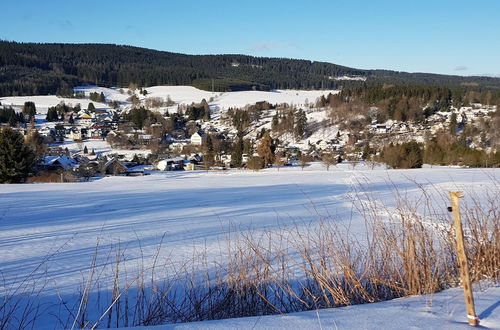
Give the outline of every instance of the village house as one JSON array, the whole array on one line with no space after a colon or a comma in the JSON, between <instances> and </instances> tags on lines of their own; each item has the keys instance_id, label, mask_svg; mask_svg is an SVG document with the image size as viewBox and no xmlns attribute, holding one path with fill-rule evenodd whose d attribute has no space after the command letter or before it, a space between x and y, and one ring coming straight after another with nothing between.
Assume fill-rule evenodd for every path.
<instances>
[{"instance_id":1,"label":"village house","mask_svg":"<svg viewBox=\"0 0 500 330\"><path fill-rule=\"evenodd\" d=\"M201 131L197 131L199 132L196 132L190 137L190 141L192 145L201 145L202 143L203 135L204 135Z\"/></svg>"},{"instance_id":2,"label":"village house","mask_svg":"<svg viewBox=\"0 0 500 330\"><path fill-rule=\"evenodd\" d=\"M156 166L158 170L163 171L180 170L184 169L184 165L185 161L184 158L180 157L174 157L176 158L172 158L161 160L159 161Z\"/></svg>"},{"instance_id":3,"label":"village house","mask_svg":"<svg viewBox=\"0 0 500 330\"><path fill-rule=\"evenodd\" d=\"M385 133L389 132L390 128L386 125L382 124L377 124L375 127L375 132L381 134L385 134Z\"/></svg>"},{"instance_id":4,"label":"village house","mask_svg":"<svg viewBox=\"0 0 500 330\"><path fill-rule=\"evenodd\" d=\"M47 171L65 170L69 170L74 168L78 165L78 161L68 156L62 155L64 156L45 156L41 164L40 165L41 168Z\"/></svg>"},{"instance_id":5,"label":"village house","mask_svg":"<svg viewBox=\"0 0 500 330\"><path fill-rule=\"evenodd\" d=\"M79 128L73 127L72 129L71 127L69 134L68 133L67 137L74 140L82 140L83 138L81 130Z\"/></svg>"},{"instance_id":6,"label":"village house","mask_svg":"<svg viewBox=\"0 0 500 330\"><path fill-rule=\"evenodd\" d=\"M92 125L93 119L91 115L87 113L84 113L76 117L75 123L81 126L88 127L89 127Z\"/></svg>"},{"instance_id":7,"label":"village house","mask_svg":"<svg viewBox=\"0 0 500 330\"><path fill-rule=\"evenodd\" d=\"M104 166L105 173L109 175L115 175L124 174L126 173L128 168L121 162L115 157L112 158L112 159L107 162Z\"/></svg>"}]
</instances>

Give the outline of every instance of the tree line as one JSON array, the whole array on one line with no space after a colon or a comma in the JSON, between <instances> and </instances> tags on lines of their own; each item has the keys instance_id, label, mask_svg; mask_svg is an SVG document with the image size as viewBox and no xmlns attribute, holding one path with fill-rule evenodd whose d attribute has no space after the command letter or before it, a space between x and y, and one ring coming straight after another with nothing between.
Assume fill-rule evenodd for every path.
<instances>
[{"instance_id":1,"label":"tree line","mask_svg":"<svg viewBox=\"0 0 500 330\"><path fill-rule=\"evenodd\" d=\"M322 97L317 101L317 106L330 106L339 116L344 112L350 113L357 112L366 115L379 122L384 122L388 119L400 121L420 122L438 111L450 111L452 107L458 109L463 106L469 106L475 103L480 103L484 105L500 105L500 90L473 86L468 87L460 86L455 87L412 85L389 85L385 84L376 86L362 86L345 88L338 94L331 94Z\"/></svg>"},{"instance_id":2,"label":"tree line","mask_svg":"<svg viewBox=\"0 0 500 330\"><path fill-rule=\"evenodd\" d=\"M437 85L451 85L470 84L500 88L500 79L488 77L465 77L428 74L418 74L390 71L356 69L330 63L282 58L271 58L240 55L187 55L128 46L105 44L46 44L0 41L0 96L20 95L55 94L64 95L71 91L72 87L81 84L94 84L108 87L113 86L126 87L132 82L141 86L166 85L192 85L206 90L225 91L255 89L259 90L278 89L335 89L366 84L371 85L383 83ZM368 78L365 82L334 79L343 76L362 76Z\"/></svg>"}]
</instances>

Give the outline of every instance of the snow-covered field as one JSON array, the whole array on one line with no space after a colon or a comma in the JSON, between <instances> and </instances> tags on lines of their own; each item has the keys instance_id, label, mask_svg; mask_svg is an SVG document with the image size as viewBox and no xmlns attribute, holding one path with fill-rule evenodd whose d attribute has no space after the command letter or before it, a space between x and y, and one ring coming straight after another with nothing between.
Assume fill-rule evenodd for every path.
<instances>
[{"instance_id":1,"label":"snow-covered field","mask_svg":"<svg viewBox=\"0 0 500 330\"><path fill-rule=\"evenodd\" d=\"M314 90L310 91L302 90L276 90L267 92L265 91L246 91L236 92L214 93L197 89L191 86L153 86L145 88L148 93L146 96L139 95L141 100L151 97L160 97L167 101L168 97L177 104L184 104L199 103L202 99L206 99L213 108L217 108L223 110L232 107L243 107L246 105L251 105L261 101L267 101L272 104L288 103L299 106L303 106L307 103L314 103L318 97L339 92L332 90ZM87 108L90 100L86 99L78 99L62 98L52 95L50 96L27 96L5 97L0 98L2 105L7 105L21 106L27 101L34 101L38 109L46 111L47 108L58 104L63 101L67 104L75 105L79 102L83 108ZM92 92L103 93L108 102L116 101L120 104L130 104L126 100L129 96L127 93L128 89L124 89L124 94L120 93L118 88L108 88L96 86L79 86L73 90L84 93L88 96ZM93 102L96 108L109 108L106 104L102 104L97 102Z\"/></svg>"},{"instance_id":2,"label":"snow-covered field","mask_svg":"<svg viewBox=\"0 0 500 330\"><path fill-rule=\"evenodd\" d=\"M209 258L222 258L221 249L233 231L268 229L272 230L289 226L309 227L322 219L350 223L351 231L361 233L365 229L362 221L353 211L351 200L353 189L368 193L374 198L390 207L394 205L394 186L411 200L420 196L420 191L413 180L435 192L445 194L450 190L462 190L480 197L487 193L487 188L493 180L499 181L500 169L431 168L411 170L370 169L359 164L354 170L350 164L341 164L327 171L318 162L302 170L297 167L265 170L258 172L232 170L221 172L158 172L142 177L108 177L88 183L2 185L0 189L0 278L0 295L21 285L33 273L43 284L42 297L77 293L84 277L89 271L93 252L98 241L101 254L97 264L109 262L109 251L119 246L126 254L125 268L131 277L140 262L150 265L164 235L159 258L176 264L193 257L193 251L205 251ZM453 321L459 312L447 309L456 305L439 305L449 314L437 316L418 304L420 298L383 303L377 306L392 306L387 313L395 313L406 306L415 307L423 317L427 315L430 320L438 318ZM288 327L297 316L276 317L278 327ZM336 319L336 311L322 311L326 322ZM351 315L370 307L360 306L346 309ZM314 314L297 314L313 323L317 321ZM236 320L225 327L245 327ZM445 208L448 204L442 203L443 215L448 216ZM442 304L449 300L450 295L444 295ZM332 323L324 323L323 328L330 328ZM452 297L459 296L458 292L452 291ZM340 328L349 328L348 322ZM261 328L267 326L264 319ZM479 303L486 308L487 303Z\"/></svg>"},{"instance_id":3,"label":"snow-covered field","mask_svg":"<svg viewBox=\"0 0 500 330\"><path fill-rule=\"evenodd\" d=\"M142 156L146 156L152 152L148 149L139 149L135 150L123 149L113 149L110 145L106 140L96 139L90 139L80 142L76 142L72 140L68 139L62 144L57 144L62 148L68 148L69 151L75 153L82 152L85 147L85 145L90 153L93 150L96 154L109 155L123 155L127 159L132 159L135 155Z\"/></svg>"},{"instance_id":4,"label":"snow-covered field","mask_svg":"<svg viewBox=\"0 0 500 330\"><path fill-rule=\"evenodd\" d=\"M261 101L266 101L272 104L288 103L289 105L304 106L308 103L314 103L318 97L324 95L326 96L330 93L334 94L338 92L333 90L315 90L311 91L297 90L276 90L271 92L261 91L247 91L224 93L214 99L211 105L214 105L221 109L227 109L230 107L243 107L248 104L254 104Z\"/></svg>"},{"instance_id":5,"label":"snow-covered field","mask_svg":"<svg viewBox=\"0 0 500 330\"><path fill-rule=\"evenodd\" d=\"M37 109L37 114L41 114L46 115L48 108L54 106L63 102L68 105L74 106L79 103L83 109L88 108L88 104L92 102L97 109L109 109L109 106L105 104L97 102L94 102L88 99L64 98L53 95L38 95L34 96L23 96L1 97L0 101L3 107L4 106L22 107L24 103L30 101L34 102Z\"/></svg>"}]
</instances>

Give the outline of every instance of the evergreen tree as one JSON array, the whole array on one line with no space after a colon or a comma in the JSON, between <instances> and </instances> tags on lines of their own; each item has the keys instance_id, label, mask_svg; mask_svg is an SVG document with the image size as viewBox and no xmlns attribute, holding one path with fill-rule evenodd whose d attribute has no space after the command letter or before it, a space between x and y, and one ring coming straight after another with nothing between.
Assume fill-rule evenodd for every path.
<instances>
[{"instance_id":1,"label":"evergreen tree","mask_svg":"<svg viewBox=\"0 0 500 330\"><path fill-rule=\"evenodd\" d=\"M402 168L406 169L411 168L418 168L422 167L423 161L423 152L421 147L418 143L413 141L414 142L408 142L397 145L390 144L384 148L381 154L381 160L393 168Z\"/></svg>"},{"instance_id":2,"label":"evergreen tree","mask_svg":"<svg viewBox=\"0 0 500 330\"><path fill-rule=\"evenodd\" d=\"M85 154L88 154L88 149L86 145L83 150L84 155Z\"/></svg>"},{"instance_id":3,"label":"evergreen tree","mask_svg":"<svg viewBox=\"0 0 500 330\"><path fill-rule=\"evenodd\" d=\"M49 122L58 121L59 119L59 115L57 109L54 107L50 107L47 112L46 119Z\"/></svg>"},{"instance_id":4,"label":"evergreen tree","mask_svg":"<svg viewBox=\"0 0 500 330\"><path fill-rule=\"evenodd\" d=\"M35 154L31 148L25 144L22 134L8 127L7 127L0 130L0 183L20 183L27 177L34 164L35 158Z\"/></svg>"},{"instance_id":5,"label":"evergreen tree","mask_svg":"<svg viewBox=\"0 0 500 330\"><path fill-rule=\"evenodd\" d=\"M91 101L88 105L88 110L91 111L95 110L95 107L93 103Z\"/></svg>"},{"instance_id":6,"label":"evergreen tree","mask_svg":"<svg viewBox=\"0 0 500 330\"><path fill-rule=\"evenodd\" d=\"M34 102L28 101L24 103L23 110L22 109L23 114L29 118L29 120L35 116L36 112L36 107Z\"/></svg>"},{"instance_id":7,"label":"evergreen tree","mask_svg":"<svg viewBox=\"0 0 500 330\"><path fill-rule=\"evenodd\" d=\"M213 166L214 166L215 162L215 158L213 145L212 138L209 133L208 135L207 133L205 140L204 138L204 145L203 162L206 169L208 169Z\"/></svg>"},{"instance_id":8,"label":"evergreen tree","mask_svg":"<svg viewBox=\"0 0 500 330\"><path fill-rule=\"evenodd\" d=\"M33 129L34 130L30 130L26 138L25 142L34 152L36 156L36 161L40 161L45 153L47 148L44 144L44 138L39 134L37 130Z\"/></svg>"},{"instance_id":9,"label":"evergreen tree","mask_svg":"<svg viewBox=\"0 0 500 330\"><path fill-rule=\"evenodd\" d=\"M302 138L303 138L306 132L307 124L307 117L305 113L302 109L301 109L296 112L295 117L294 134L297 141L298 141Z\"/></svg>"},{"instance_id":10,"label":"evergreen tree","mask_svg":"<svg viewBox=\"0 0 500 330\"><path fill-rule=\"evenodd\" d=\"M16 126L19 123L23 123L25 122L24 117L21 113L17 113L12 107L8 107L8 108L5 107L0 109L0 123L8 123L12 127Z\"/></svg>"},{"instance_id":11,"label":"evergreen tree","mask_svg":"<svg viewBox=\"0 0 500 330\"><path fill-rule=\"evenodd\" d=\"M203 108L203 120L208 121L211 119L211 111L209 106L206 100L204 98L201 103L201 105Z\"/></svg>"},{"instance_id":12,"label":"evergreen tree","mask_svg":"<svg viewBox=\"0 0 500 330\"><path fill-rule=\"evenodd\" d=\"M238 138L233 145L233 151L231 155L231 165L234 167L239 168L243 166L243 162L242 158L244 146L243 139L242 137L238 137Z\"/></svg>"}]
</instances>

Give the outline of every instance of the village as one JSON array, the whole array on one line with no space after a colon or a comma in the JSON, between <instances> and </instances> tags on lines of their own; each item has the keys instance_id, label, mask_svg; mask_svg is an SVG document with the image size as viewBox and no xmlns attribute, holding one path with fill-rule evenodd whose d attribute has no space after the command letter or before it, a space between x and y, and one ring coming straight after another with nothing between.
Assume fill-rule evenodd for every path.
<instances>
[{"instance_id":1,"label":"village","mask_svg":"<svg viewBox=\"0 0 500 330\"><path fill-rule=\"evenodd\" d=\"M263 100L241 107L224 107L211 97L209 101L173 102L168 95L150 97L142 89L123 91L109 90L106 95L102 92L98 97L101 103L92 101L97 93L90 87L78 92L78 99L64 99L58 104L38 110L34 116L25 118L26 124L19 124L15 127L26 136L36 134L44 147L38 156L37 170L46 173L57 173L58 180L75 180L108 175L123 175L134 176L147 174L151 171L196 170L223 170L234 167L240 167L257 170L263 166L252 161L261 156L258 149L264 135L268 134L271 138L272 166L304 166L313 161L322 161L331 166L343 161L374 161L381 146L391 143L414 141L423 143L441 131L449 130L451 120L459 132L465 125L480 126L497 108L476 103L446 112L437 112L430 115L422 122L417 123L388 120L380 123L367 115L356 120L368 123L351 127L334 122L331 114L333 110L318 106L318 101L305 99L302 104L273 103ZM23 104L11 104L7 98L2 100L3 107L11 106L18 112L23 112ZM480 140L468 140L468 146L478 148L485 147ZM235 157L235 146L238 142L242 146ZM302 127L297 116L300 112L303 116ZM377 108L371 108L369 113L377 113ZM80 104L83 100L87 103L83 109Z\"/></svg>"}]
</instances>

